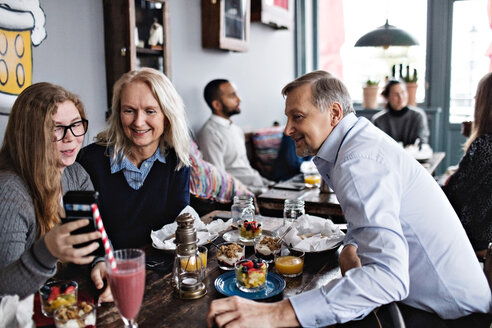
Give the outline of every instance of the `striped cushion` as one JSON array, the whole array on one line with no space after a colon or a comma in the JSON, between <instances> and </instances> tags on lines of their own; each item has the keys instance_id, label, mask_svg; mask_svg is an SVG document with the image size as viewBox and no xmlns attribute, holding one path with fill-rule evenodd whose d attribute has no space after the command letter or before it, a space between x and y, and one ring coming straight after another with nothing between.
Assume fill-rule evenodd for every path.
<instances>
[{"instance_id":1,"label":"striped cushion","mask_svg":"<svg viewBox=\"0 0 492 328\"><path fill-rule=\"evenodd\" d=\"M254 151L254 161L253 166L257 168L261 173L264 176L271 179L273 174L273 165L276 158L277 158L283 134L284 127L279 126L277 127L271 127L255 131L252 135L252 139Z\"/></svg>"},{"instance_id":2,"label":"striped cushion","mask_svg":"<svg viewBox=\"0 0 492 328\"><path fill-rule=\"evenodd\" d=\"M232 202L234 195L253 195L241 182L225 171L219 169L210 163L203 160L202 155L194 141L192 140L190 150L191 167L190 188L190 193L196 197L216 201L222 203Z\"/></svg>"}]
</instances>

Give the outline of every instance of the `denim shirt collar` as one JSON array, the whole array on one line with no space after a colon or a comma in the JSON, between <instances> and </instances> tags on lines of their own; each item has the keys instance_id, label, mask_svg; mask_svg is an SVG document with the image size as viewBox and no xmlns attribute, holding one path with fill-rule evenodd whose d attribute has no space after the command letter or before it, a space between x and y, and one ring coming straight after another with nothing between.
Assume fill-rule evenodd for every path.
<instances>
[{"instance_id":1,"label":"denim shirt collar","mask_svg":"<svg viewBox=\"0 0 492 328\"><path fill-rule=\"evenodd\" d=\"M122 170L126 169L135 171L136 170L140 170L121 152L119 152L115 160L112 155L114 151L114 147L110 147L109 153L111 172L113 174ZM144 161L143 163L152 163L157 160L162 163L166 163L166 159L162 154L159 146L152 156Z\"/></svg>"}]
</instances>

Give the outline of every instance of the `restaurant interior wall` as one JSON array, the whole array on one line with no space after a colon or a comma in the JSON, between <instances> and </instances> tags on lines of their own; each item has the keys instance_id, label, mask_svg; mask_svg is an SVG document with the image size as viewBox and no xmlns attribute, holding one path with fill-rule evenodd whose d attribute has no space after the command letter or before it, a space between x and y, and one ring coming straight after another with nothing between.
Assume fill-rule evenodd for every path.
<instances>
[{"instance_id":1,"label":"restaurant interior wall","mask_svg":"<svg viewBox=\"0 0 492 328\"><path fill-rule=\"evenodd\" d=\"M229 79L235 83L241 100L241 113L231 119L245 130L251 130L266 127L272 125L273 121L284 121L284 100L280 93L283 86L295 77L294 68L294 34L293 29L276 30L269 26L258 22L251 23L250 40L247 52L234 52L211 49L205 49L201 47L201 23L200 1L170 1L171 48L171 68L173 81L178 91L184 100L192 130L196 133L212 113L203 99L203 88L211 80L217 78L224 78Z\"/></svg>"},{"instance_id":2,"label":"restaurant interior wall","mask_svg":"<svg viewBox=\"0 0 492 328\"><path fill-rule=\"evenodd\" d=\"M104 43L102 1L54 0L40 0L40 5L46 15L46 24L47 38L37 47L32 47L33 67L33 83L46 81L60 85L80 96L84 104L90 123L85 140L86 144L94 137L96 133L105 127L104 113L106 109L106 97L104 51ZM3 142L3 137L8 120L8 116L1 115L0 120L0 142Z\"/></svg>"},{"instance_id":3,"label":"restaurant interior wall","mask_svg":"<svg viewBox=\"0 0 492 328\"><path fill-rule=\"evenodd\" d=\"M203 99L203 88L209 80L221 77L230 79L235 82L242 101L241 105L242 113L232 119L245 130L250 130L269 126L275 121L283 120L284 100L280 93L283 86L294 78L294 42L293 29L285 30L276 30L259 22L251 23L249 51L241 53L201 48L201 20L199 0L170 1L171 63L172 80L184 101L191 129L196 132L211 114ZM47 81L59 84L78 94L84 102L90 123L85 143L92 142L95 135L105 127L105 112L107 108L104 57L104 33L102 1L56 0L40 0L40 4L46 15L46 28L48 36L39 47L33 47L33 82ZM0 115L0 142L2 141L8 117Z\"/></svg>"}]
</instances>

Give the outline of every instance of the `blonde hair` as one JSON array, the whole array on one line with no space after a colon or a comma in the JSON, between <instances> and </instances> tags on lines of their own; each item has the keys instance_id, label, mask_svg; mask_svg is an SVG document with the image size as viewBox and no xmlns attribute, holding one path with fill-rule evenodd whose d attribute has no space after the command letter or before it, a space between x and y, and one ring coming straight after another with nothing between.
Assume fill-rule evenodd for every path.
<instances>
[{"instance_id":1,"label":"blonde hair","mask_svg":"<svg viewBox=\"0 0 492 328\"><path fill-rule=\"evenodd\" d=\"M465 141L464 147L465 153L476 138L483 134L492 132L492 73L488 73L479 81L475 97L475 101L474 120L469 138Z\"/></svg>"},{"instance_id":2,"label":"blonde hair","mask_svg":"<svg viewBox=\"0 0 492 328\"><path fill-rule=\"evenodd\" d=\"M59 218L63 211L60 204L61 184L62 175L59 165L60 157L56 149L56 139L53 132L55 125L52 116L57 113L58 105L68 100L76 106L82 118L86 118L83 105L78 97L60 86L44 82L31 85L20 94L13 105L8 122L2 147L0 151L0 169L15 172L22 180L27 187L33 200L39 234L42 235L49 231L55 224L59 222Z\"/></svg>"},{"instance_id":3,"label":"blonde hair","mask_svg":"<svg viewBox=\"0 0 492 328\"><path fill-rule=\"evenodd\" d=\"M190 165L189 154L190 141L183 101L170 81L163 73L155 69L149 68L141 68L143 69L131 71L122 75L115 84L113 89L112 106L111 115L109 119L109 128L103 131L96 136L96 142L102 146L114 146L114 151L112 155L114 160L118 159L118 154L122 153L129 158L131 152L132 142L128 139L123 130L120 113L121 109L121 93L126 86L134 82L142 82L149 86L152 91L154 97L158 102L165 118L169 123L166 127L160 141L160 150L163 155L166 155L168 149L172 147L176 152L178 163L176 170Z\"/></svg>"},{"instance_id":4,"label":"blonde hair","mask_svg":"<svg viewBox=\"0 0 492 328\"><path fill-rule=\"evenodd\" d=\"M289 92L305 84L311 84L312 96L312 103L317 107L319 111L324 112L329 106L335 102L339 102L343 110L343 116L354 112L353 104L349 93L343 82L327 71L318 70L306 74L289 83L280 91L285 98Z\"/></svg>"}]
</instances>

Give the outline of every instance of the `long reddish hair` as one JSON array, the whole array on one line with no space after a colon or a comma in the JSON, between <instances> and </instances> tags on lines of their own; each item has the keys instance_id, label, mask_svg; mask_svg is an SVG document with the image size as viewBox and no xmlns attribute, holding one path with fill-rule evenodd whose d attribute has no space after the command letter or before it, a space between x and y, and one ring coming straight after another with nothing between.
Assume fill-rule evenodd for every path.
<instances>
[{"instance_id":1,"label":"long reddish hair","mask_svg":"<svg viewBox=\"0 0 492 328\"><path fill-rule=\"evenodd\" d=\"M464 150L467 151L470 146L476 138L485 133L492 133L492 73L487 73L480 81L477 88L475 99L474 121L472 125L471 133L464 146Z\"/></svg>"},{"instance_id":2,"label":"long reddish hair","mask_svg":"<svg viewBox=\"0 0 492 328\"><path fill-rule=\"evenodd\" d=\"M29 191L34 205L39 235L43 235L59 222L59 217L63 213L60 202L61 186L61 171L59 165L59 156L57 151L54 136L54 123L52 117L57 111L59 104L67 100L74 103L82 118L86 118L83 105L79 98L62 87L44 82L31 85L20 94L13 105L8 122L2 147L0 151L0 170L7 170L15 173L21 178Z\"/></svg>"}]
</instances>

